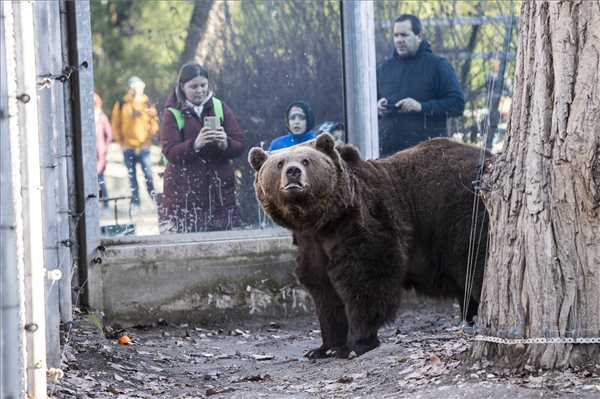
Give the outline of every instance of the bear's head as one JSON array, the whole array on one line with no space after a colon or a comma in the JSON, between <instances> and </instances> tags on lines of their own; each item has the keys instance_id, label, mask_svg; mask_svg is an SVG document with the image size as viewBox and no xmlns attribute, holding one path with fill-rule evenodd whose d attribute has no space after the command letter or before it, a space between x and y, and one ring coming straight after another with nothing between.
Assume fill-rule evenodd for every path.
<instances>
[{"instance_id":1,"label":"bear's head","mask_svg":"<svg viewBox=\"0 0 600 399\"><path fill-rule=\"evenodd\" d=\"M333 137L327 133L322 133L313 143L296 146L270 153L256 147L250 150L248 160L257 173L254 184L257 197L261 205L269 217L278 224L293 230L307 233L314 232L339 216L353 203L354 190L345 164L335 146Z\"/></svg>"}]
</instances>

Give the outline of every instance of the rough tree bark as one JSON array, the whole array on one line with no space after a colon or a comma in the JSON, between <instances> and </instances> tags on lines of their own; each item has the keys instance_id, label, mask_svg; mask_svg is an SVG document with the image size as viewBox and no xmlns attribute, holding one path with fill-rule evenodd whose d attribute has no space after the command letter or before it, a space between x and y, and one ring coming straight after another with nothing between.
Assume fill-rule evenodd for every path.
<instances>
[{"instance_id":1,"label":"rough tree bark","mask_svg":"<svg viewBox=\"0 0 600 399\"><path fill-rule=\"evenodd\" d=\"M520 20L520 37L513 104L505 147L484 178L492 188L485 196L491 225L488 261L478 323L484 330L484 335L512 338L563 337L577 337L591 338L600 337L600 34L600 0L526 2L522 4ZM486 357L506 366L531 366L543 368L563 368L589 361L600 362L600 344L509 344L476 341L471 354L476 358Z\"/></svg>"}]
</instances>

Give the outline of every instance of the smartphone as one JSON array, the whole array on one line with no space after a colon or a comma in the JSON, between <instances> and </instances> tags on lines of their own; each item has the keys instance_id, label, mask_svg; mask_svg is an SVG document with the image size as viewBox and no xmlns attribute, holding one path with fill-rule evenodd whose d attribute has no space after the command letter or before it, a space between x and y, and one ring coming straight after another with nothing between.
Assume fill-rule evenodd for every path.
<instances>
[{"instance_id":1,"label":"smartphone","mask_svg":"<svg viewBox=\"0 0 600 399\"><path fill-rule=\"evenodd\" d=\"M389 110L396 110L400 108L398 107L394 104L386 104L384 107Z\"/></svg>"},{"instance_id":2,"label":"smartphone","mask_svg":"<svg viewBox=\"0 0 600 399\"><path fill-rule=\"evenodd\" d=\"M204 119L204 126L207 126L214 130L220 127L221 127L220 120L220 118L216 116L206 116Z\"/></svg>"}]
</instances>

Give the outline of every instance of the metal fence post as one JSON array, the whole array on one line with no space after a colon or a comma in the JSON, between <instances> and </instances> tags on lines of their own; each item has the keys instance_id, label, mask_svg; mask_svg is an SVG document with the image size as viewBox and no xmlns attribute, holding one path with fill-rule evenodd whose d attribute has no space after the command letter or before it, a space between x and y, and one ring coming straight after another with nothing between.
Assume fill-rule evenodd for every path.
<instances>
[{"instance_id":1,"label":"metal fence post","mask_svg":"<svg viewBox=\"0 0 600 399\"><path fill-rule=\"evenodd\" d=\"M376 82L376 67L373 1L341 1L342 13L343 52L346 122L348 142L358 147L364 159L373 159L379 157L379 148L378 125L376 103L377 99Z\"/></svg>"}]
</instances>

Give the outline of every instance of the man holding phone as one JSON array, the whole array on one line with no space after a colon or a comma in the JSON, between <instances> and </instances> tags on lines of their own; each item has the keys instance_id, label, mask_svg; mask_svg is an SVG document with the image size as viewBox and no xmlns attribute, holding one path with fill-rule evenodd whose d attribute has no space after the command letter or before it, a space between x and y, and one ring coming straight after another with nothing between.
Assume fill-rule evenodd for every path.
<instances>
[{"instance_id":1,"label":"man holding phone","mask_svg":"<svg viewBox=\"0 0 600 399\"><path fill-rule=\"evenodd\" d=\"M432 137L447 136L447 118L461 116L464 110L465 101L463 92L454 70L446 60L432 53L430 44L423 37L420 20L416 16L409 14L404 14L396 19L393 29L394 39L394 50L392 56L377 67L377 84L378 100L380 156L384 157L403 149L408 148Z\"/></svg>"}]
</instances>

